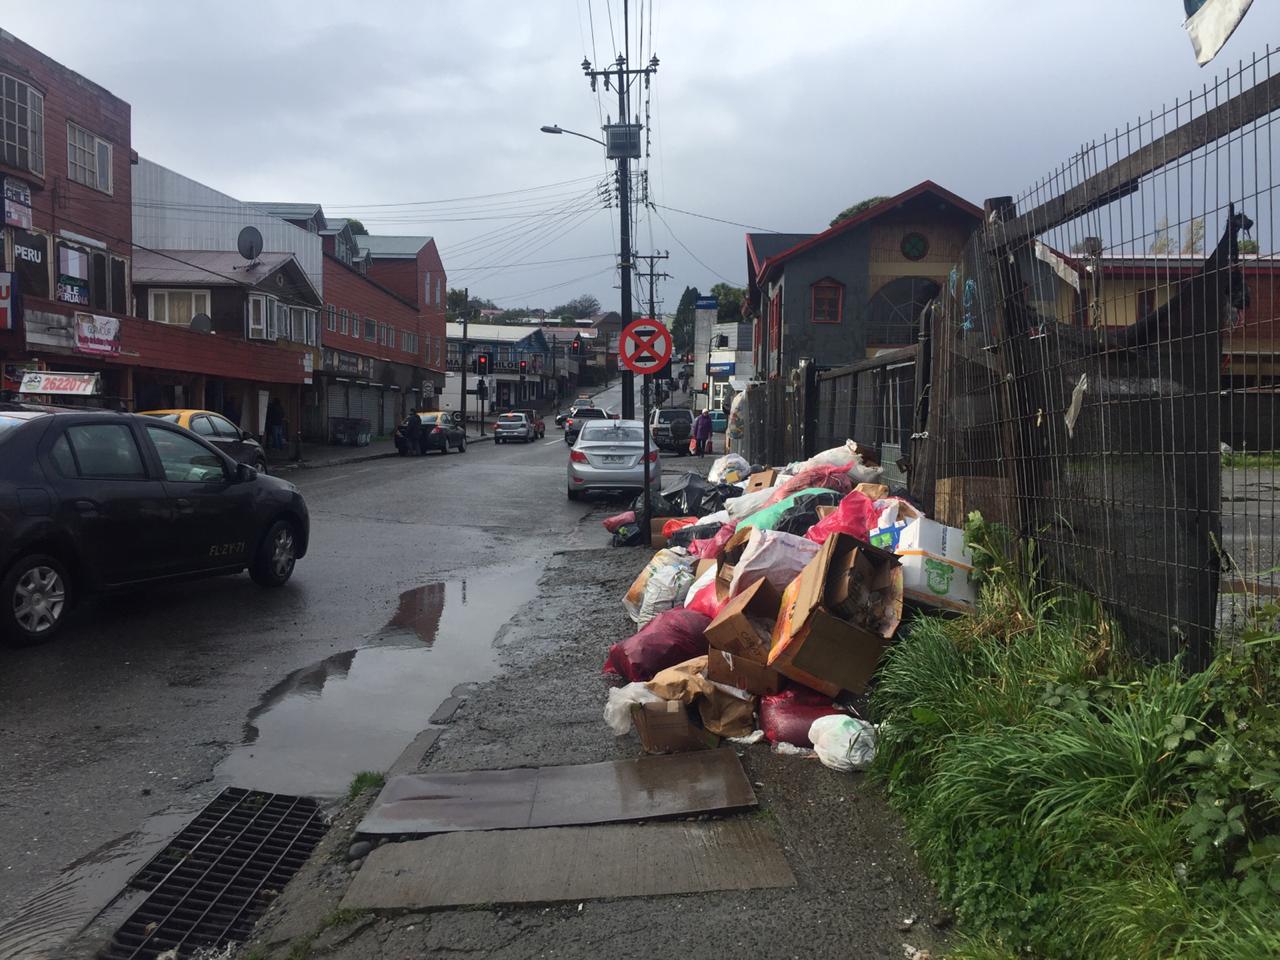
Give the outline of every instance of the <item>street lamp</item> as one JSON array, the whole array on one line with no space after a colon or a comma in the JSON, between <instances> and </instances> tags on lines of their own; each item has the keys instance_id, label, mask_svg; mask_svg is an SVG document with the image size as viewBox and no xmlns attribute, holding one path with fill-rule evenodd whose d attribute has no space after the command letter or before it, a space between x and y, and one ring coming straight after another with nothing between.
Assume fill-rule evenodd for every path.
<instances>
[{"instance_id":1,"label":"street lamp","mask_svg":"<svg viewBox=\"0 0 1280 960\"><path fill-rule=\"evenodd\" d=\"M554 125L544 125L540 128L543 133L572 135L605 146L607 158L616 159L620 212L620 244L621 316L623 328L627 328L632 321L631 284L633 253L631 239L630 204L630 180L629 161L632 156L639 157L638 135L634 144L622 144L616 150L603 140ZM621 414L623 419L635 419L634 381L632 373L621 371ZM625 112L624 61L619 57L619 76L620 118ZM638 125L614 125L629 128Z\"/></svg>"}]
</instances>

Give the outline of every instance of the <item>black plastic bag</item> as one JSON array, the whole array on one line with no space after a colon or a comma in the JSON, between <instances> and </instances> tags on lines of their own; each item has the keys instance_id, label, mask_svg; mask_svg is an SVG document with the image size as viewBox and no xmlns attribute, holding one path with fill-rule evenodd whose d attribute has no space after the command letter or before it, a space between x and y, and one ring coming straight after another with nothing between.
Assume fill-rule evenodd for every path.
<instances>
[{"instance_id":1,"label":"black plastic bag","mask_svg":"<svg viewBox=\"0 0 1280 960\"><path fill-rule=\"evenodd\" d=\"M681 547L687 549L694 540L701 539L706 539L715 535L721 527L721 523L711 523L707 524L695 524L682 527L672 533L667 539L668 547Z\"/></svg>"},{"instance_id":2,"label":"black plastic bag","mask_svg":"<svg viewBox=\"0 0 1280 960\"><path fill-rule=\"evenodd\" d=\"M697 473L689 472L662 488L662 498L668 501L678 512L673 515L685 517L690 516L700 517L711 511L703 508L703 501L708 485L706 480Z\"/></svg>"},{"instance_id":3,"label":"black plastic bag","mask_svg":"<svg viewBox=\"0 0 1280 960\"><path fill-rule=\"evenodd\" d=\"M700 516L718 512L723 509L726 501L742 495L742 489L732 484L722 483L708 487L703 495L701 503L702 512Z\"/></svg>"},{"instance_id":4,"label":"black plastic bag","mask_svg":"<svg viewBox=\"0 0 1280 960\"><path fill-rule=\"evenodd\" d=\"M643 493L636 497L631 504L631 508L635 513L638 520L642 519L685 516L678 512L676 505L660 493L651 493L651 513L646 515Z\"/></svg>"},{"instance_id":5,"label":"black plastic bag","mask_svg":"<svg viewBox=\"0 0 1280 960\"><path fill-rule=\"evenodd\" d=\"M618 528L614 533L612 539L612 546L618 547L631 546L637 546L641 544L643 530L640 524L626 524Z\"/></svg>"},{"instance_id":6,"label":"black plastic bag","mask_svg":"<svg viewBox=\"0 0 1280 960\"><path fill-rule=\"evenodd\" d=\"M782 513L774 530L802 536L818 521L817 507L825 505L837 506L843 495L837 491L823 491L819 493L797 496L790 507Z\"/></svg>"}]
</instances>

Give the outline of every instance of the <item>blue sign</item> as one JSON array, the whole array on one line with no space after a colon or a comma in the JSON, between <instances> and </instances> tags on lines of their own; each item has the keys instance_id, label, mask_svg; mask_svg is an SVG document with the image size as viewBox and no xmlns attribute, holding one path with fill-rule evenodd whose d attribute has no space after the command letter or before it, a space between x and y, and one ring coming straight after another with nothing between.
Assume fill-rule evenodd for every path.
<instances>
[{"instance_id":1,"label":"blue sign","mask_svg":"<svg viewBox=\"0 0 1280 960\"><path fill-rule=\"evenodd\" d=\"M695 307L696 310L718 310L718 298L714 297L701 297L696 300Z\"/></svg>"},{"instance_id":2,"label":"blue sign","mask_svg":"<svg viewBox=\"0 0 1280 960\"><path fill-rule=\"evenodd\" d=\"M736 371L736 362L714 362L708 364L707 371L709 376L727 376L734 375Z\"/></svg>"}]
</instances>

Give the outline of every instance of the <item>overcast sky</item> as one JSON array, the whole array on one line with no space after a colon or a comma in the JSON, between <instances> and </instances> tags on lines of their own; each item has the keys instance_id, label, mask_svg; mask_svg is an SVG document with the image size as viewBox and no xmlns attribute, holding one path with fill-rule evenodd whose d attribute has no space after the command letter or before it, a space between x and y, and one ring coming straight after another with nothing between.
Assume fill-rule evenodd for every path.
<instances>
[{"instance_id":1,"label":"overcast sky","mask_svg":"<svg viewBox=\"0 0 1280 960\"><path fill-rule=\"evenodd\" d=\"M599 65L622 49L622 0L494 0L334 3L315 0L228 0L215 4L158 0L61 0L56 4L8 4L1 26L133 104L133 147L142 155L242 199L318 201L330 215L360 215L373 233L428 233L436 237L451 283L506 305L554 305L586 291L616 309L617 213L590 199L609 168L595 143L538 132L547 123L598 135L598 110L617 115L616 94L592 95L579 66L584 54ZM1181 0L1117 0L873 3L758 0L632 0L632 63L657 53L662 63L652 85L651 198L660 204L774 230L819 231L842 207L872 194L894 194L928 177L972 201L1021 191L1089 140L1189 92L1280 37L1280 3L1259 0L1213 65L1197 68L1184 30ZM659 209L667 224L643 217L635 230L637 251L670 250L663 299L672 311L683 287L745 282L744 229ZM642 5L643 52L636 50ZM519 261L564 261L509 267Z\"/></svg>"}]
</instances>

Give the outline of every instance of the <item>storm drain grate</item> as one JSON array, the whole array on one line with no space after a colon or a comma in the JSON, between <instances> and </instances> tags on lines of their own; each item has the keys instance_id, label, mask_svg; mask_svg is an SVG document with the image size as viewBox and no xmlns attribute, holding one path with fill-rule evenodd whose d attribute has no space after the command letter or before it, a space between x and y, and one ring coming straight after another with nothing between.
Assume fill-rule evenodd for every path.
<instances>
[{"instance_id":1,"label":"storm drain grate","mask_svg":"<svg viewBox=\"0 0 1280 960\"><path fill-rule=\"evenodd\" d=\"M310 854L327 829L314 799L228 788L210 803L178 836L131 879L130 886L150 893L144 902L116 932L110 945L99 954L100 960L149 960L176 948L178 958L190 957L197 949L245 939L273 893L279 892Z\"/></svg>"}]
</instances>

